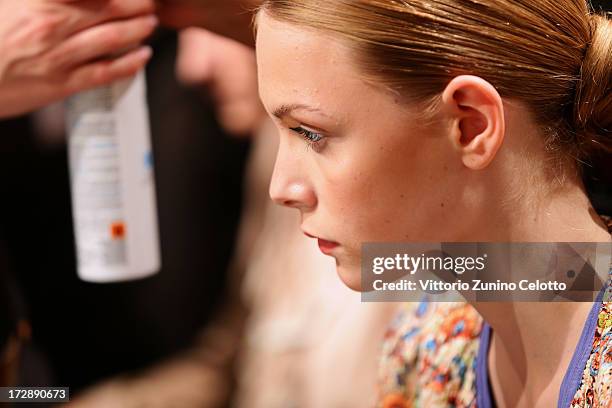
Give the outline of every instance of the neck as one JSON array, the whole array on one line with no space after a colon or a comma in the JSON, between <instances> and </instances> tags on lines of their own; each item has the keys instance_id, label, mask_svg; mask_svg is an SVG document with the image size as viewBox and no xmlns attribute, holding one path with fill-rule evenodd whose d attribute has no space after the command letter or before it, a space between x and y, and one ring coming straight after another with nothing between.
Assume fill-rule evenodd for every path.
<instances>
[{"instance_id":1,"label":"neck","mask_svg":"<svg viewBox=\"0 0 612 408\"><path fill-rule=\"evenodd\" d=\"M574 303L480 302L473 305L493 329L490 359L493 367L500 367L495 374L496 368L492 368L492 384L497 379L506 388L508 383L512 392L506 393L502 390L502 400L500 405L515 406L520 402L532 406L540 397L540 392L548 387L556 399L561 380L571 359L592 303ZM580 184L575 184L540 201L535 195L517 201L512 209L494 211L490 216L494 220L495 230L482 229L482 241L517 242L610 242L610 236L601 220L593 210Z\"/></svg>"},{"instance_id":2,"label":"neck","mask_svg":"<svg viewBox=\"0 0 612 408\"><path fill-rule=\"evenodd\" d=\"M466 206L478 209L472 212L474 218L465 222L463 232L453 237L453 241L477 242L610 242L610 235L604 223L594 210L580 182L570 182L554 191L523 191L519 193L511 193L507 191L520 191L520 187L513 188L516 178L505 183L497 181L502 178L497 176L490 181L481 181L479 192L466 199ZM482 191L487 191L486 196Z\"/></svg>"},{"instance_id":3,"label":"neck","mask_svg":"<svg viewBox=\"0 0 612 408\"><path fill-rule=\"evenodd\" d=\"M577 303L523 303L510 304L492 303L479 310L487 322L492 326L493 330L488 361L493 392L500 407L524 406L552 406L556 405L562 380L568 368L589 312L593 305L587 302Z\"/></svg>"}]
</instances>

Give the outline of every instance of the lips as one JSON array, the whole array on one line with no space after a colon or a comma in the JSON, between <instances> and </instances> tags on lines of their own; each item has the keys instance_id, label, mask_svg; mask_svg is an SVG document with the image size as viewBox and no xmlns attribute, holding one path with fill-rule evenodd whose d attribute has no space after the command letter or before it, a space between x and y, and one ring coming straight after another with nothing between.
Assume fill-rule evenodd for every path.
<instances>
[{"instance_id":1,"label":"lips","mask_svg":"<svg viewBox=\"0 0 612 408\"><path fill-rule=\"evenodd\" d=\"M307 236L307 237L317 239L318 245L321 251L322 252L327 255L330 255L333 250L334 249L340 245L337 242L326 240L312 235L306 232L303 233Z\"/></svg>"},{"instance_id":2,"label":"lips","mask_svg":"<svg viewBox=\"0 0 612 408\"><path fill-rule=\"evenodd\" d=\"M325 254L331 254L332 250L337 247L339 246L339 244L331 241L324 240L319 238L318 240L318 244L321 251Z\"/></svg>"}]
</instances>

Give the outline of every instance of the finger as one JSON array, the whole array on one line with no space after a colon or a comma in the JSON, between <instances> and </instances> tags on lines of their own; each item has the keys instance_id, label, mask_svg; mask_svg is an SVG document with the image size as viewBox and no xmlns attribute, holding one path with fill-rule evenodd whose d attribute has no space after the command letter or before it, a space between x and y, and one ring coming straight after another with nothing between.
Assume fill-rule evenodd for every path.
<instances>
[{"instance_id":1,"label":"finger","mask_svg":"<svg viewBox=\"0 0 612 408\"><path fill-rule=\"evenodd\" d=\"M57 47L52 50L43 58L48 59L50 65L57 71L77 66L92 60L101 58L118 53L124 50L131 49L140 44L152 33L157 25L157 18L153 15L117 22L107 23L79 32Z\"/></svg>"},{"instance_id":2,"label":"finger","mask_svg":"<svg viewBox=\"0 0 612 408\"><path fill-rule=\"evenodd\" d=\"M65 4L85 10L94 11L98 13L105 13L105 18L120 18L131 17L137 15L154 13L156 6L155 0L46 0L47 2L54 3Z\"/></svg>"},{"instance_id":3,"label":"finger","mask_svg":"<svg viewBox=\"0 0 612 408\"><path fill-rule=\"evenodd\" d=\"M26 81L9 82L3 88L0 97L0 118L4 118L19 115L84 90L108 84L121 79L131 77L141 70L151 56L151 50L148 46L141 48L114 60L98 62L81 67L67 74L62 75L53 80L46 78L35 77Z\"/></svg>"},{"instance_id":4,"label":"finger","mask_svg":"<svg viewBox=\"0 0 612 408\"><path fill-rule=\"evenodd\" d=\"M139 16L151 14L155 12L155 0L47 0L65 3L58 6L65 8L65 13L70 15L66 29L68 33L74 33L106 22L132 18Z\"/></svg>"},{"instance_id":5,"label":"finger","mask_svg":"<svg viewBox=\"0 0 612 408\"><path fill-rule=\"evenodd\" d=\"M85 66L78 68L71 73L64 84L64 92L66 96L84 90L108 84L121 79L130 77L134 75L143 68L152 55L152 51L150 47L144 46L123 56L113 60L95 62Z\"/></svg>"}]
</instances>

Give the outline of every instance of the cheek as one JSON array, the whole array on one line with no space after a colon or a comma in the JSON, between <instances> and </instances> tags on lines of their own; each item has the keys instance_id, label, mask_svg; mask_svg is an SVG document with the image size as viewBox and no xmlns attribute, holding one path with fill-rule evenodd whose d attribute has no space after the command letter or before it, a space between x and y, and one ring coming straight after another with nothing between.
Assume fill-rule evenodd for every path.
<instances>
[{"instance_id":1,"label":"cheek","mask_svg":"<svg viewBox=\"0 0 612 408\"><path fill-rule=\"evenodd\" d=\"M359 154L348 155L351 159L338 166L329 169L324 191L329 199L321 202L327 204L327 212L338 220L343 232L357 245L367 241L399 241L424 239L441 224L445 222L444 212L448 210L448 166L445 162L445 153L436 148L436 143L411 143L405 138L394 137L374 146L364 146Z\"/></svg>"}]
</instances>

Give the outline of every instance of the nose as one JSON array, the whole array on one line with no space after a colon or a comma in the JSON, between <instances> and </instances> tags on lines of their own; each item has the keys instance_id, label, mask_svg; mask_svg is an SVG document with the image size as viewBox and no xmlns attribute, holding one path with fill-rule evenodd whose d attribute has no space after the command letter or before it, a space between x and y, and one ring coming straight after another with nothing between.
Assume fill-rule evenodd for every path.
<instances>
[{"instance_id":1,"label":"nose","mask_svg":"<svg viewBox=\"0 0 612 408\"><path fill-rule=\"evenodd\" d=\"M314 190L307 177L307 173L303 170L303 163L300 163L299 159L288 155L286 149L281 141L277 155L272 177L269 190L270 198L277 204L302 210L313 209L316 205L317 200Z\"/></svg>"}]
</instances>

